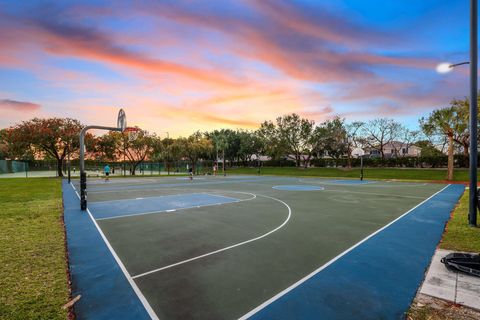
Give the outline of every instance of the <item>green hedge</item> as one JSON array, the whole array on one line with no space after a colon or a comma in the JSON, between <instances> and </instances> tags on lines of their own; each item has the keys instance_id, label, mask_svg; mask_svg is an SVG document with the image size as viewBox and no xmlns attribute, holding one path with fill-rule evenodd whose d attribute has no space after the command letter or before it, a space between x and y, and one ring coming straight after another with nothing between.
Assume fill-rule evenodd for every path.
<instances>
[{"instance_id":1,"label":"green hedge","mask_svg":"<svg viewBox=\"0 0 480 320\"><path fill-rule=\"evenodd\" d=\"M399 167L422 168L438 168L447 167L448 160L448 156L438 156L436 157L410 157L388 158L384 159L380 158L364 158L363 161L364 166L369 167ZM313 159L310 164L317 167L344 167L348 166L348 159L344 158L339 159ZM469 161L468 157L461 155L454 155L454 163L455 167L468 167ZM360 167L360 159L352 159L352 167Z\"/></svg>"}]
</instances>

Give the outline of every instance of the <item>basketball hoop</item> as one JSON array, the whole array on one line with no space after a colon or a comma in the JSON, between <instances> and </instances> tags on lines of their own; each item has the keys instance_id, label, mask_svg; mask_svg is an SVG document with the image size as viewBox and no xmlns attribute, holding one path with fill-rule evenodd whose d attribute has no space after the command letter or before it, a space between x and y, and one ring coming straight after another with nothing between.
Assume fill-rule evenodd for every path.
<instances>
[{"instance_id":1,"label":"basketball hoop","mask_svg":"<svg viewBox=\"0 0 480 320\"><path fill-rule=\"evenodd\" d=\"M123 109L120 109L118 114L117 121L117 126L120 131L123 132L126 130L127 126L126 115Z\"/></svg>"},{"instance_id":2,"label":"basketball hoop","mask_svg":"<svg viewBox=\"0 0 480 320\"><path fill-rule=\"evenodd\" d=\"M128 139L129 142L136 140L138 137L140 130L138 127L126 127L123 131L123 133L127 135Z\"/></svg>"}]
</instances>

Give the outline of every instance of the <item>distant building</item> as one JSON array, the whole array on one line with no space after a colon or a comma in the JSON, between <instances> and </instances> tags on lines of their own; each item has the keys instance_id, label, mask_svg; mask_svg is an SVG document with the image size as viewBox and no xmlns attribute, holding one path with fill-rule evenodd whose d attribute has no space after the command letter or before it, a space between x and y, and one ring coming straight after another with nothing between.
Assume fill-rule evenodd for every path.
<instances>
[{"instance_id":1,"label":"distant building","mask_svg":"<svg viewBox=\"0 0 480 320\"><path fill-rule=\"evenodd\" d=\"M353 158L357 158L365 155L366 154L364 149L357 147L353 148L353 149L351 154Z\"/></svg>"},{"instance_id":2,"label":"distant building","mask_svg":"<svg viewBox=\"0 0 480 320\"><path fill-rule=\"evenodd\" d=\"M260 155L258 158L257 155L252 155L250 159L252 161L256 161L258 160L262 162L271 160L271 157L263 155Z\"/></svg>"},{"instance_id":3,"label":"distant building","mask_svg":"<svg viewBox=\"0 0 480 320\"><path fill-rule=\"evenodd\" d=\"M383 148L383 152L386 158L397 157L416 157L420 156L421 152L421 148L410 144L406 144L402 142L392 141L392 142L385 144ZM378 149L370 148L365 148L365 153L373 157L379 157L382 155Z\"/></svg>"}]
</instances>

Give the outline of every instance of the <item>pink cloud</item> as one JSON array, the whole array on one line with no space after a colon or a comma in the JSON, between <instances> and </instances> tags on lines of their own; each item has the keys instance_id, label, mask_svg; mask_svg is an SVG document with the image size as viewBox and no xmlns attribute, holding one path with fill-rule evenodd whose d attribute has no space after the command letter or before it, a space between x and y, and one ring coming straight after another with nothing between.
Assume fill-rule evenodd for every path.
<instances>
[{"instance_id":1,"label":"pink cloud","mask_svg":"<svg viewBox=\"0 0 480 320\"><path fill-rule=\"evenodd\" d=\"M12 51L17 51L25 53L25 47L39 46L46 52L52 55L73 57L100 62L110 65L116 65L139 71L153 73L175 74L198 81L210 83L221 86L237 86L242 84L227 74L215 69L200 68L151 57L145 54L127 49L114 42L113 37L93 28L56 21L55 18L49 19L24 20L25 24L19 24L9 17L0 15L4 20L3 33L0 29L0 40L5 46L0 44L0 49ZM0 55L0 63L7 64L16 61L6 56Z\"/></svg>"},{"instance_id":2,"label":"pink cloud","mask_svg":"<svg viewBox=\"0 0 480 320\"><path fill-rule=\"evenodd\" d=\"M29 102L19 101L8 99L0 99L0 109L6 109L21 112L30 112L39 110L42 107L38 104L37 104Z\"/></svg>"},{"instance_id":3,"label":"pink cloud","mask_svg":"<svg viewBox=\"0 0 480 320\"><path fill-rule=\"evenodd\" d=\"M399 66L415 68L433 68L436 61L419 57L412 57L390 56L364 52L358 48L359 41L370 44L375 41L379 44L394 41L386 34L381 34L354 24L345 19L326 14L320 19L321 23L315 22L288 4L268 1L255 1L252 6L265 16L256 16L245 21L240 17L225 15L217 15L204 11L195 11L189 8L173 5L152 6L147 9L153 14L168 18L176 22L198 27L211 29L223 34L231 39L232 52L242 57L257 60L267 64L281 71L291 77L301 80L324 82L361 80L379 78L370 71L373 66L382 65ZM345 47L355 47L356 49L341 50L333 49L332 42L340 43Z\"/></svg>"}]
</instances>

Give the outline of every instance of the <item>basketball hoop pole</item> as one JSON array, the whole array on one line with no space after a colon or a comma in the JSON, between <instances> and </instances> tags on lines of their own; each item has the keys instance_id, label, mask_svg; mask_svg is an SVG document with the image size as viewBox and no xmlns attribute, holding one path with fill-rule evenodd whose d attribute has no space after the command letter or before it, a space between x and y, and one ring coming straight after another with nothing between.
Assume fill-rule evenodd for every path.
<instances>
[{"instance_id":1,"label":"basketball hoop pole","mask_svg":"<svg viewBox=\"0 0 480 320\"><path fill-rule=\"evenodd\" d=\"M361 162L361 169L360 176L360 180L363 181L364 175L363 160L363 155L360 156Z\"/></svg>"},{"instance_id":2,"label":"basketball hoop pole","mask_svg":"<svg viewBox=\"0 0 480 320\"><path fill-rule=\"evenodd\" d=\"M82 129L80 135L80 160L79 158L80 164L80 200L81 210L86 210L87 206L86 183L86 175L84 162L85 150L85 136L87 131L93 129L101 130L118 131L122 131L122 129L117 127L112 127L100 126L90 125L92 126L87 126Z\"/></svg>"},{"instance_id":3,"label":"basketball hoop pole","mask_svg":"<svg viewBox=\"0 0 480 320\"><path fill-rule=\"evenodd\" d=\"M80 155L79 159L80 171L80 200L81 210L87 210L87 201L86 182L87 182L84 162L85 150L85 136L87 131L92 129L114 131L118 131L123 132L126 128L126 119L125 112L121 109L120 109L117 120L117 127L111 127L91 125L83 128L80 133Z\"/></svg>"}]
</instances>

